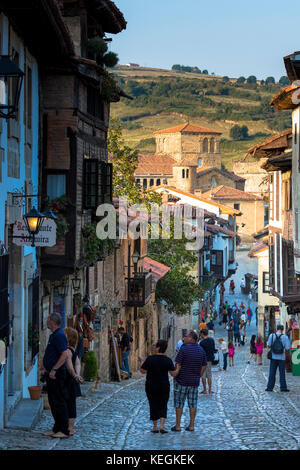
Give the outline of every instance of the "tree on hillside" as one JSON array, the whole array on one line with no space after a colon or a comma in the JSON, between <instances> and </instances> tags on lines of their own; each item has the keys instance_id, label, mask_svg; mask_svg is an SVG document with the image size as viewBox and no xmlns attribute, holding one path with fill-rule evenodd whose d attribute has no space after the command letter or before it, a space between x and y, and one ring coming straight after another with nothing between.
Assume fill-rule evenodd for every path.
<instances>
[{"instance_id":1,"label":"tree on hillside","mask_svg":"<svg viewBox=\"0 0 300 470\"><path fill-rule=\"evenodd\" d=\"M279 84L284 85L282 86L287 86L291 83L290 82L287 76L282 76L279 80Z\"/></svg>"},{"instance_id":2,"label":"tree on hillside","mask_svg":"<svg viewBox=\"0 0 300 470\"><path fill-rule=\"evenodd\" d=\"M246 78L242 76L241 76L237 79L237 83L244 83L246 80Z\"/></svg>"},{"instance_id":3,"label":"tree on hillside","mask_svg":"<svg viewBox=\"0 0 300 470\"><path fill-rule=\"evenodd\" d=\"M207 71L206 69L202 71L202 74L208 74L208 69Z\"/></svg>"},{"instance_id":4,"label":"tree on hillside","mask_svg":"<svg viewBox=\"0 0 300 470\"><path fill-rule=\"evenodd\" d=\"M248 127L244 125L243 126L235 125L230 129L230 135L231 139L236 140L243 140L248 138Z\"/></svg>"},{"instance_id":5,"label":"tree on hillside","mask_svg":"<svg viewBox=\"0 0 300 470\"><path fill-rule=\"evenodd\" d=\"M247 79L247 83L250 84L255 84L257 82L257 78L253 75L251 77L250 75Z\"/></svg>"},{"instance_id":6,"label":"tree on hillside","mask_svg":"<svg viewBox=\"0 0 300 470\"><path fill-rule=\"evenodd\" d=\"M271 76L269 77L267 77L265 81L265 83L266 85L271 84L275 84L275 78Z\"/></svg>"},{"instance_id":7,"label":"tree on hillside","mask_svg":"<svg viewBox=\"0 0 300 470\"><path fill-rule=\"evenodd\" d=\"M230 81L229 77L227 76L223 76L222 80L224 80L222 81L226 83Z\"/></svg>"},{"instance_id":8,"label":"tree on hillside","mask_svg":"<svg viewBox=\"0 0 300 470\"><path fill-rule=\"evenodd\" d=\"M172 66L172 70L180 71L181 69L181 68L180 64L175 64Z\"/></svg>"}]
</instances>

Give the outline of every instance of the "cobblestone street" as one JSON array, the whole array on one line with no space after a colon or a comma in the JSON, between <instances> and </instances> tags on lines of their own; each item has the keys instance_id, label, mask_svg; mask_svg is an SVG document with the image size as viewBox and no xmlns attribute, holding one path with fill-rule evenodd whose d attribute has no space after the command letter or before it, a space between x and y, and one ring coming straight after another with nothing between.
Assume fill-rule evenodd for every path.
<instances>
[{"instance_id":1,"label":"cobblestone street","mask_svg":"<svg viewBox=\"0 0 300 470\"><path fill-rule=\"evenodd\" d=\"M291 393L283 394L276 385L273 393L265 392L269 363L265 357L263 367L252 364L248 365L249 342L239 348L236 354L234 367L229 367L227 372L220 372L216 369L213 374L213 395L199 395L195 432L190 434L183 429L188 423L188 409L185 407L181 433L171 433L164 435L150 433L151 426L148 413L148 405L144 390L144 378L138 377L121 383L99 384L99 390L91 392L78 400L78 416L74 437L63 440L54 439L40 436L42 432L51 428L52 419L49 411L44 411L41 420L32 432L24 432L4 431L0 432L0 445L2 449L43 449L72 450L103 449L107 450L134 449L159 450L168 449L199 449L238 450L271 449L297 449L300 445L300 411L299 378L287 373L287 382ZM169 413L166 426L168 430L175 422L175 416L172 391L169 403ZM248 342L251 334L255 332L255 320L247 332ZM225 333L223 327L217 326L216 338Z\"/></svg>"}]
</instances>

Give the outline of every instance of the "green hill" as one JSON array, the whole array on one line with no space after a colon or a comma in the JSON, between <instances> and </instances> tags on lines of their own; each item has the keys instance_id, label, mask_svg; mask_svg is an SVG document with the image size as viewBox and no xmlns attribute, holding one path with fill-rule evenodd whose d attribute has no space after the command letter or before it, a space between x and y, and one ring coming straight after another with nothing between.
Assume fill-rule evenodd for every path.
<instances>
[{"instance_id":1,"label":"green hill","mask_svg":"<svg viewBox=\"0 0 300 470\"><path fill-rule=\"evenodd\" d=\"M211 75L204 75L196 73L146 68L132 68L124 66L118 66L112 70L124 92L133 97L133 101L123 97L119 103L112 104L111 109L112 117L120 119L124 129L124 137L127 144L144 152L155 152L155 142L153 136L154 131L180 124L188 120L193 123L207 127L211 127L222 132L221 151L224 156L223 163L229 170L235 160L239 160L251 146L278 131L291 127L291 115L289 111L278 112L269 106L270 99L280 90L281 84L263 84L259 82L253 84L243 83L238 83L236 79ZM231 140L230 135L230 129L236 124L241 126L246 125L249 131L249 137L244 140Z\"/></svg>"}]
</instances>

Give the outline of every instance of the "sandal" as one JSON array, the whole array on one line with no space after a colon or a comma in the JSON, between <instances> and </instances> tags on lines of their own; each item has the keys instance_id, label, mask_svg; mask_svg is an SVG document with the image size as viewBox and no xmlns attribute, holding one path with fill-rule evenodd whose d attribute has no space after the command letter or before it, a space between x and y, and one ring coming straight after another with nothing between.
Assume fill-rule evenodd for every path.
<instances>
[{"instance_id":1,"label":"sandal","mask_svg":"<svg viewBox=\"0 0 300 470\"><path fill-rule=\"evenodd\" d=\"M164 429L160 429L160 433L163 434L168 433L168 431Z\"/></svg>"},{"instance_id":2,"label":"sandal","mask_svg":"<svg viewBox=\"0 0 300 470\"><path fill-rule=\"evenodd\" d=\"M152 429L151 432L154 433L159 433L159 430L158 429L154 430L156 429Z\"/></svg>"},{"instance_id":3,"label":"sandal","mask_svg":"<svg viewBox=\"0 0 300 470\"><path fill-rule=\"evenodd\" d=\"M180 430L176 429L176 425L172 427L171 430L172 431L177 432L181 432L181 428Z\"/></svg>"},{"instance_id":4,"label":"sandal","mask_svg":"<svg viewBox=\"0 0 300 470\"><path fill-rule=\"evenodd\" d=\"M190 429L188 425L185 429L187 431L194 432L194 429Z\"/></svg>"}]
</instances>

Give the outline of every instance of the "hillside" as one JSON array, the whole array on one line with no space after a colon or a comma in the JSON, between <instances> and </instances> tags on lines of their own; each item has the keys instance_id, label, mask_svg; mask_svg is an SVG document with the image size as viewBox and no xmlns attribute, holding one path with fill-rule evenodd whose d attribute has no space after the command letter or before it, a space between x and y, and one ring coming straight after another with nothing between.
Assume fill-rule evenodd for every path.
<instances>
[{"instance_id":1,"label":"hillside","mask_svg":"<svg viewBox=\"0 0 300 470\"><path fill-rule=\"evenodd\" d=\"M155 145L152 133L157 130L174 126L188 121L207 127L211 127L222 132L221 151L224 156L223 161L226 168L231 169L232 163L240 159L251 146L270 135L291 126L291 116L288 111L280 112L273 110L269 105L270 100L281 88L280 84L238 83L235 78L230 79L212 75L147 68L131 68L124 66L115 67L113 72L123 90L135 99L129 100L123 97L119 103L112 104L111 109L112 117L120 119L124 129L124 137L127 144L133 148L137 148L142 152L155 152ZM229 135L231 129L235 124L248 126L249 132L249 139L238 141L232 140Z\"/></svg>"}]
</instances>

